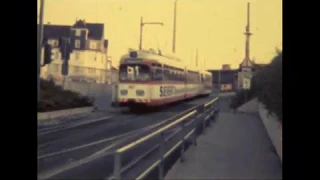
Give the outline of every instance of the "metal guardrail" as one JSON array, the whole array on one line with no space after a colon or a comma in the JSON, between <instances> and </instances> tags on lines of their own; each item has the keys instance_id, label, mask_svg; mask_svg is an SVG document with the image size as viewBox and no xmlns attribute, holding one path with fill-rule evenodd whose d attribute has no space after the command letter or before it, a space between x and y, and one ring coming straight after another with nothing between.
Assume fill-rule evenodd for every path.
<instances>
[{"instance_id":1,"label":"metal guardrail","mask_svg":"<svg viewBox=\"0 0 320 180\"><path fill-rule=\"evenodd\" d=\"M121 162L121 155L146 141L156 137L160 135L160 142L156 146L149 150L146 154L148 154L156 149L160 150L159 151L159 159L157 160L151 165L136 177L135 179L139 180L144 178L153 170L158 167L159 171L158 175L159 179L163 179L164 168L163 165L164 160L173 152L180 147L181 151L181 155L180 160L184 162L184 143L191 139L192 144L196 146L196 129L201 123L202 127L202 132L205 133L205 127L209 122L215 118L218 112L216 105L218 97L207 103L198 106L191 109L187 110L186 114L161 128L133 142L118 149L114 153L114 175L108 179L120 179L123 172L130 168L127 166L129 165L123 166ZM164 132L171 128L175 127L177 126L181 127L178 133L177 133L172 136L177 136L177 134L181 133L185 133L179 141L171 148L166 152L164 152L166 146L169 141L172 137L165 139ZM131 167L135 165L143 159L146 155L142 156L144 157L137 158L128 163ZM184 131L188 128L192 129L186 132ZM192 118L190 122L186 122L191 118Z\"/></svg>"}]
</instances>

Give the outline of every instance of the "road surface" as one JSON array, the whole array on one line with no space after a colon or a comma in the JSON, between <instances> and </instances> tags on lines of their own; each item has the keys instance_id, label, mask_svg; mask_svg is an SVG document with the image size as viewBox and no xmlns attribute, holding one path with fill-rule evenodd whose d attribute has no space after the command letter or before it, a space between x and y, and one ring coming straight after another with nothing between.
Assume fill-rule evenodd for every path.
<instances>
[{"instance_id":1,"label":"road surface","mask_svg":"<svg viewBox=\"0 0 320 180\"><path fill-rule=\"evenodd\" d=\"M209 100L209 98L202 98L189 102L171 106L160 111L147 114L143 114L138 115L127 113L109 113L99 112L75 119L70 119L66 121L60 121L48 126L43 125L38 128L38 177L41 179L100 179L110 177L113 171L113 156L112 152L116 149L140 137L169 122L175 116L179 113ZM139 153L143 153L156 145L157 139L152 139L152 141L146 143L142 146L127 153L123 159L124 163L136 157ZM171 131L176 133L176 128Z\"/></svg>"}]
</instances>

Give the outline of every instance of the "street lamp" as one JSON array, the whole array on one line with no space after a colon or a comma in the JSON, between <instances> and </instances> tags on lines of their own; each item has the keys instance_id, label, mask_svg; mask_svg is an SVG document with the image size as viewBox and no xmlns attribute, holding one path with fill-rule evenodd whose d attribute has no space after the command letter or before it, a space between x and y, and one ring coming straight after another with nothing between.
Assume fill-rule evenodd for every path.
<instances>
[{"instance_id":1,"label":"street lamp","mask_svg":"<svg viewBox=\"0 0 320 180\"><path fill-rule=\"evenodd\" d=\"M160 22L143 22L143 18L141 15L140 28L140 39L139 46L139 50L142 50L142 42L143 28L144 25L159 25L164 26L164 23Z\"/></svg>"},{"instance_id":2,"label":"street lamp","mask_svg":"<svg viewBox=\"0 0 320 180\"><path fill-rule=\"evenodd\" d=\"M37 97L39 103L40 100L40 79L41 61L42 44L43 34L43 23L44 5L44 0L40 0L40 11L39 20L38 33L37 50L37 69L38 73L37 84L38 93Z\"/></svg>"}]
</instances>

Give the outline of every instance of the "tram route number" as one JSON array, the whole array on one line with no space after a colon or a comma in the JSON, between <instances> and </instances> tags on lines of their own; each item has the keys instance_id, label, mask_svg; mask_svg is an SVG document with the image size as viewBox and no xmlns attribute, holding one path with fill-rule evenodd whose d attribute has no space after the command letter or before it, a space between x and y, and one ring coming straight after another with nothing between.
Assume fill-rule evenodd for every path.
<instances>
[{"instance_id":1,"label":"tram route number","mask_svg":"<svg viewBox=\"0 0 320 180\"><path fill-rule=\"evenodd\" d=\"M160 97L164 97L173 95L175 91L175 87L173 86L160 86Z\"/></svg>"}]
</instances>

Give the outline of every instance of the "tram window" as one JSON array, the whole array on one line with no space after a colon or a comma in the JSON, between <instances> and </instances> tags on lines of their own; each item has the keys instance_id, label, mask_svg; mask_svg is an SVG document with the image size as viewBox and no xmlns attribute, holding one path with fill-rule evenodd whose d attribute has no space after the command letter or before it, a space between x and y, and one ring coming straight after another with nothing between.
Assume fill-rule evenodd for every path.
<instances>
[{"instance_id":1,"label":"tram window","mask_svg":"<svg viewBox=\"0 0 320 180\"><path fill-rule=\"evenodd\" d=\"M160 68L154 68L153 71L153 80L162 80L162 69Z\"/></svg>"},{"instance_id":2,"label":"tram window","mask_svg":"<svg viewBox=\"0 0 320 180\"><path fill-rule=\"evenodd\" d=\"M163 69L163 80L170 80L169 77L169 70L167 69Z\"/></svg>"},{"instance_id":3,"label":"tram window","mask_svg":"<svg viewBox=\"0 0 320 180\"><path fill-rule=\"evenodd\" d=\"M131 65L125 64L121 64L120 67L119 72L120 80L125 81L136 81L134 80L142 81L149 80L150 78L150 70L149 66L142 64L129 64Z\"/></svg>"}]
</instances>

